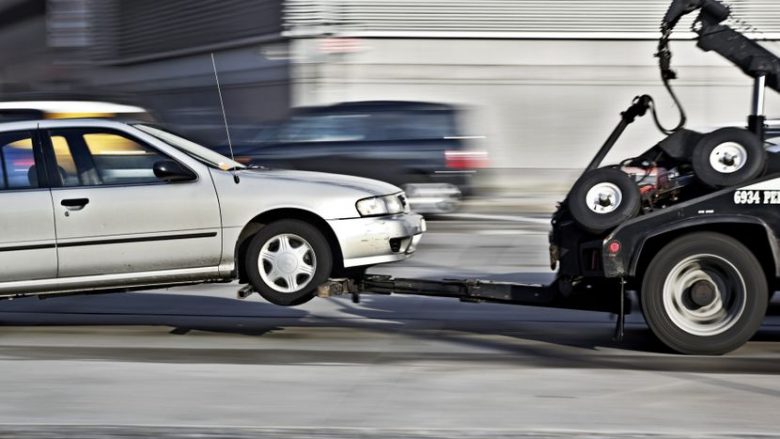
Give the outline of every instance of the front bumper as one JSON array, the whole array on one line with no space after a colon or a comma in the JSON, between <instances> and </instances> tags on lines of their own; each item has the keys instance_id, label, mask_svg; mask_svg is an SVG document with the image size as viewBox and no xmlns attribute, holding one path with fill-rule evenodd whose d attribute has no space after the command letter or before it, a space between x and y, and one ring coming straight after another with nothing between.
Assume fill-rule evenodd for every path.
<instances>
[{"instance_id":1,"label":"front bumper","mask_svg":"<svg viewBox=\"0 0 780 439\"><path fill-rule=\"evenodd\" d=\"M462 194L456 186L444 183L413 183L405 186L405 192L410 206L415 212L428 213L448 213L457 209L461 202Z\"/></svg>"},{"instance_id":2,"label":"front bumper","mask_svg":"<svg viewBox=\"0 0 780 439\"><path fill-rule=\"evenodd\" d=\"M378 217L332 220L328 221L334 232L339 242L344 260L342 265L346 268L398 261L408 258L414 253L422 235L426 230L426 223L422 216L414 213L402 214Z\"/></svg>"}]
</instances>

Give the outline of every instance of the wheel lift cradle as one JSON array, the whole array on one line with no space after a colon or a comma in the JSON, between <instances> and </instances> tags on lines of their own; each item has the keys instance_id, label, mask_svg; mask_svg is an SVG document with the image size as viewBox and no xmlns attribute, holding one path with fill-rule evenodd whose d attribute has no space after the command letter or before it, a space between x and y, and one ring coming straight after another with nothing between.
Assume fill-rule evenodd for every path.
<instances>
[{"instance_id":1,"label":"wheel lift cradle","mask_svg":"<svg viewBox=\"0 0 780 439\"><path fill-rule=\"evenodd\" d=\"M486 302L568 309L609 312L620 315L618 323L618 337L622 337L623 316L628 299L623 288L624 283L619 279L609 283L606 278L602 288L597 289L593 284L587 283L563 286L556 280L551 285L512 283L473 279L449 279L439 280L394 278L387 275L367 275L358 279L331 279L319 287L317 296L322 297L350 294L354 303L358 303L362 293L381 294L400 294L455 298L465 302Z\"/></svg>"}]
</instances>

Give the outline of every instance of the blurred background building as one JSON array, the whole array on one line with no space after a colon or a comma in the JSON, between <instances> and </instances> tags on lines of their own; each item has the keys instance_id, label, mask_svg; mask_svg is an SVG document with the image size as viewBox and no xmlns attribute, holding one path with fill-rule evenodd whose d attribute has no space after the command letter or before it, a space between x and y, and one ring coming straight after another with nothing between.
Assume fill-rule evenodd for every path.
<instances>
[{"instance_id":1,"label":"blurred background building","mask_svg":"<svg viewBox=\"0 0 780 439\"><path fill-rule=\"evenodd\" d=\"M225 135L210 54L215 53L231 123L238 130L247 124L284 117L291 104L290 73L286 39L283 35L282 2L276 0L1 0L0 5L0 91L5 99L85 98L116 101L150 108L160 120L206 142L223 142Z\"/></svg>"},{"instance_id":2,"label":"blurred background building","mask_svg":"<svg viewBox=\"0 0 780 439\"><path fill-rule=\"evenodd\" d=\"M663 120L670 125L676 123L676 112L660 83L654 56L659 23L671 0L219 0L0 0L0 92L3 100L58 97L92 98L134 104L151 109L161 121L210 144L222 143L225 138L210 54L215 53L230 125L238 137L287 114L290 107L358 100L417 100L459 104L468 107L461 134L485 136L479 147L489 151L497 182L509 179L537 181L540 174L567 181L573 170L584 166L635 95L649 93L658 99ZM683 31L673 44L674 62L681 79L675 82L694 128L741 123L748 112L751 81L716 55L702 53ZM780 4L775 0L730 0L736 17L755 28L737 22L731 24L767 40L766 47L780 53ZM648 117L629 130L614 152L622 156L648 147L661 137ZM769 113L780 114L774 95L768 102Z\"/></svg>"}]
</instances>

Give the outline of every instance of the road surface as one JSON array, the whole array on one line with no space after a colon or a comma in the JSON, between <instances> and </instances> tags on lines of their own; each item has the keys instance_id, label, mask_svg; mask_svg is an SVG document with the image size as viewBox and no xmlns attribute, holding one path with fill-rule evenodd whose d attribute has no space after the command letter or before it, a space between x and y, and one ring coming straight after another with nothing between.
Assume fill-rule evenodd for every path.
<instances>
[{"instance_id":1,"label":"road surface","mask_svg":"<svg viewBox=\"0 0 780 439\"><path fill-rule=\"evenodd\" d=\"M25 437L120 438L153 437L408 438L535 437L776 437L780 390L780 303L774 301L771 315L753 341L728 357L674 356L654 340L638 312L629 316L625 342L613 342L614 317L607 314L459 302L455 300L406 296L365 296L359 305L347 299L318 299L298 308L277 308L255 296L243 301L235 300L236 285L214 285L123 294L0 301L0 439ZM498 280L545 281L551 276L546 260L546 224L537 217L494 220L484 218L432 223L418 255L410 261L376 270L401 276L444 277L486 277Z\"/></svg>"}]
</instances>

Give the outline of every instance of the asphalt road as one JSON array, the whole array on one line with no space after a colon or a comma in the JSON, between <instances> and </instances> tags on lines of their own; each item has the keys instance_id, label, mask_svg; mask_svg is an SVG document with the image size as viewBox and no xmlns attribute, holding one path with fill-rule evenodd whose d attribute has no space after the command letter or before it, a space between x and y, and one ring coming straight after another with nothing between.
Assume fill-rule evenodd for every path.
<instances>
[{"instance_id":1,"label":"asphalt road","mask_svg":"<svg viewBox=\"0 0 780 439\"><path fill-rule=\"evenodd\" d=\"M406 296L365 296L359 305L347 299L317 299L299 308L278 308L255 297L236 301L234 285L215 285L123 294L0 301L0 439L26 437L118 438L155 437L408 438L535 437L779 437L776 415L780 406L780 305L777 300L756 338L738 351L723 357L680 356L669 353L652 337L638 312L629 316L626 338L621 344L613 341L614 316L598 313L459 302L455 300ZM410 261L376 270L401 276L440 277L484 277L500 280L543 282L552 276L546 264L546 221L527 217L433 222L418 255Z\"/></svg>"}]
</instances>

